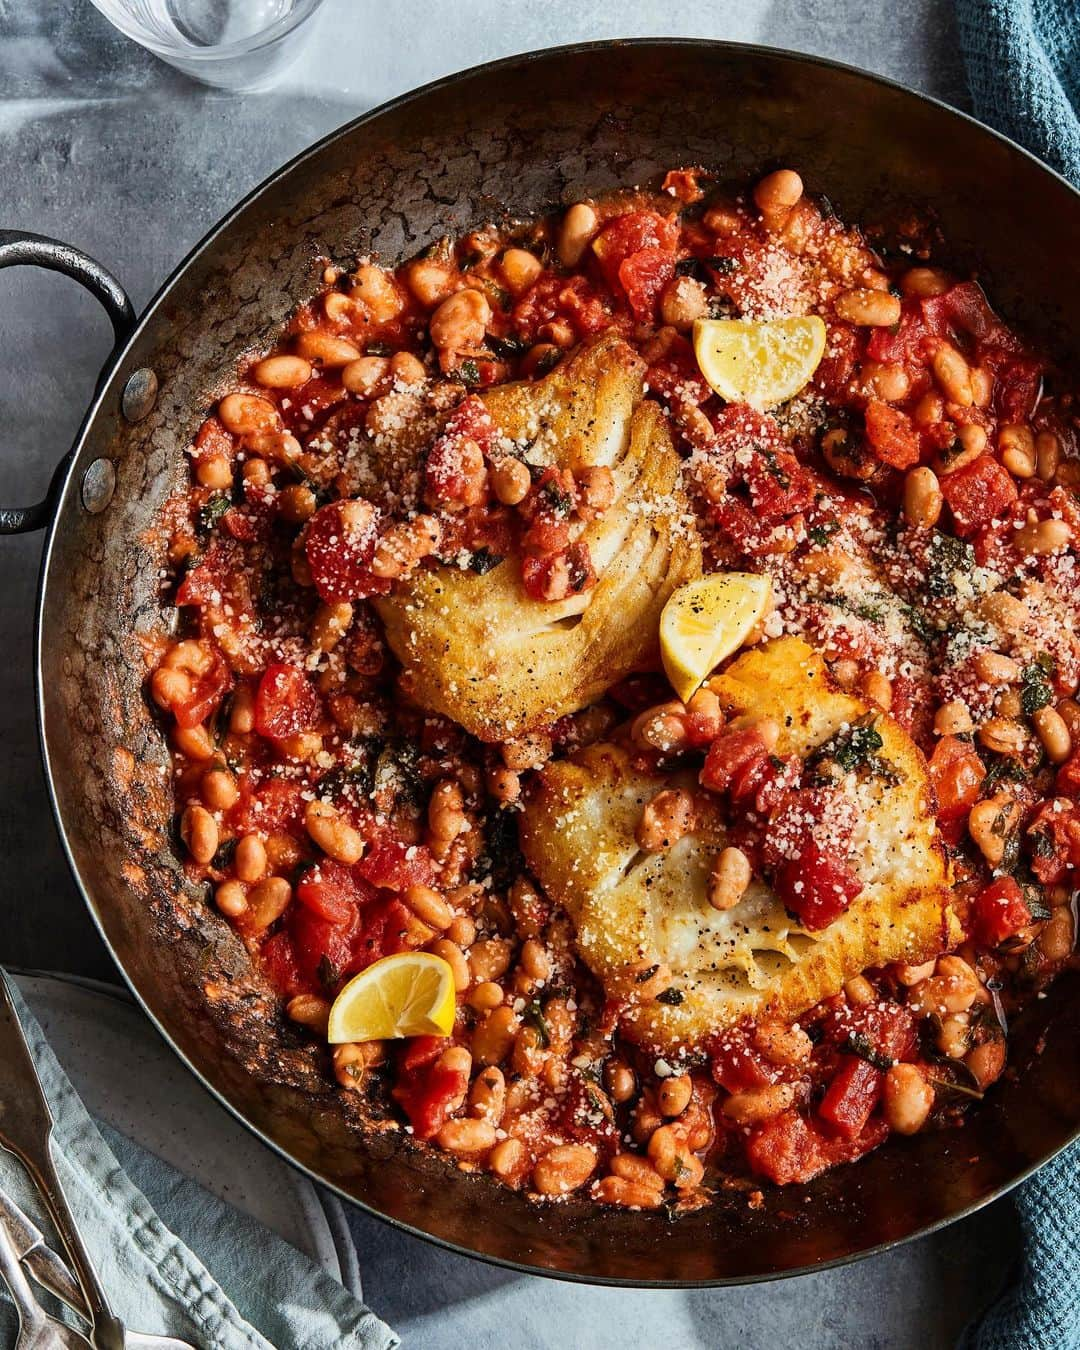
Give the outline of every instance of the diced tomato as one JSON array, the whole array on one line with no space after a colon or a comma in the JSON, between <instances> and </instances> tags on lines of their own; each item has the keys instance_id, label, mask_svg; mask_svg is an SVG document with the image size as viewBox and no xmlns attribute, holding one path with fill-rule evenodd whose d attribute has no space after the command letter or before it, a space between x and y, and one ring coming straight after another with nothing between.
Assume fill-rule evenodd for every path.
<instances>
[{"instance_id":1,"label":"diced tomato","mask_svg":"<svg viewBox=\"0 0 1080 1350\"><path fill-rule=\"evenodd\" d=\"M775 888L785 907L795 914L803 927L814 932L826 927L845 912L862 890L862 883L852 869L839 858L829 856L811 839L797 858L786 860L775 873Z\"/></svg>"},{"instance_id":2,"label":"diced tomato","mask_svg":"<svg viewBox=\"0 0 1080 1350\"><path fill-rule=\"evenodd\" d=\"M312 981L318 980L325 961L337 975L355 974L383 957L405 949L405 939L411 920L410 911L395 898L375 890L352 869L325 859L299 883L297 897L300 902L288 911L288 924L297 952L300 969Z\"/></svg>"},{"instance_id":3,"label":"diced tomato","mask_svg":"<svg viewBox=\"0 0 1080 1350\"><path fill-rule=\"evenodd\" d=\"M171 710L178 726L185 729L201 725L217 707L222 697L231 685L232 679L229 669L220 653L214 648L212 663L204 673L195 680L187 698L171 705Z\"/></svg>"},{"instance_id":4,"label":"diced tomato","mask_svg":"<svg viewBox=\"0 0 1080 1350\"><path fill-rule=\"evenodd\" d=\"M354 941L350 966L351 971L361 971L375 961L405 950L408 944L406 939L413 921L412 912L397 899L387 895L365 905L361 912L360 929Z\"/></svg>"},{"instance_id":5,"label":"diced tomato","mask_svg":"<svg viewBox=\"0 0 1080 1350\"><path fill-rule=\"evenodd\" d=\"M716 528L719 540L742 555L750 559L757 559L763 554L778 551L775 532L775 523L762 519L748 503L733 495L725 494L720 501L706 507L707 517Z\"/></svg>"},{"instance_id":6,"label":"diced tomato","mask_svg":"<svg viewBox=\"0 0 1080 1350\"><path fill-rule=\"evenodd\" d=\"M216 608L228 604L237 618L252 609L250 589L245 572L245 555L241 546L231 539L215 538L197 564L190 569L177 589L176 602L177 606L208 605Z\"/></svg>"},{"instance_id":7,"label":"diced tomato","mask_svg":"<svg viewBox=\"0 0 1080 1350\"><path fill-rule=\"evenodd\" d=\"M588 543L584 540L578 540L559 552L540 556L529 554L522 561L522 580L525 591L532 599L544 602L553 602L564 599L569 595L582 594L596 585L597 577L593 567Z\"/></svg>"},{"instance_id":8,"label":"diced tomato","mask_svg":"<svg viewBox=\"0 0 1080 1350\"><path fill-rule=\"evenodd\" d=\"M290 998L298 993L310 992L312 987L301 974L292 940L287 932L281 931L271 936L263 945L260 954L263 967L272 985L284 998Z\"/></svg>"},{"instance_id":9,"label":"diced tomato","mask_svg":"<svg viewBox=\"0 0 1080 1350\"><path fill-rule=\"evenodd\" d=\"M733 774L729 791L733 802L747 802L752 798L751 807L757 814L767 816L777 809L788 795L798 787L802 765L798 757L790 757L786 760L779 760L764 754L748 763Z\"/></svg>"},{"instance_id":10,"label":"diced tomato","mask_svg":"<svg viewBox=\"0 0 1080 1350\"><path fill-rule=\"evenodd\" d=\"M678 336L672 342L661 359L648 368L647 381L650 391L661 398L669 399L681 405L691 404L699 406L712 396L712 391L700 373L691 345L684 337Z\"/></svg>"},{"instance_id":11,"label":"diced tomato","mask_svg":"<svg viewBox=\"0 0 1080 1350\"><path fill-rule=\"evenodd\" d=\"M787 1111L753 1128L747 1143L747 1156L752 1169L780 1185L806 1183L835 1164L854 1160L881 1144L888 1134L888 1128L880 1118L871 1119L855 1139L829 1138L794 1111Z\"/></svg>"},{"instance_id":12,"label":"diced tomato","mask_svg":"<svg viewBox=\"0 0 1080 1350\"><path fill-rule=\"evenodd\" d=\"M296 888L296 898L319 918L333 924L348 924L355 916L359 899L356 883L348 867L329 859L320 863L304 874Z\"/></svg>"},{"instance_id":13,"label":"diced tomato","mask_svg":"<svg viewBox=\"0 0 1080 1350\"><path fill-rule=\"evenodd\" d=\"M540 327L559 317L569 320L580 338L610 327L617 330L621 325L586 277L579 275L568 277L546 274L520 298L513 311L513 325L519 335L529 341L535 341Z\"/></svg>"},{"instance_id":14,"label":"diced tomato","mask_svg":"<svg viewBox=\"0 0 1080 1350\"><path fill-rule=\"evenodd\" d=\"M233 822L239 832L291 833L295 835L302 832L305 807L304 793L305 789L303 783L281 778L270 778L255 788L250 787L250 779L244 777L240 783L241 796L232 813Z\"/></svg>"},{"instance_id":15,"label":"diced tomato","mask_svg":"<svg viewBox=\"0 0 1080 1350\"><path fill-rule=\"evenodd\" d=\"M978 284L972 280L956 284L941 294L922 299L920 303L927 329L936 336L949 338L964 335L977 341L1015 352L1020 349L1019 341L1009 328L997 317Z\"/></svg>"},{"instance_id":16,"label":"diced tomato","mask_svg":"<svg viewBox=\"0 0 1080 1350\"><path fill-rule=\"evenodd\" d=\"M862 1006L855 1006L842 1002L823 1020L824 1039L843 1050L853 1036L864 1039L873 1051L888 1059L902 1061L910 1059L916 1049L917 1033L914 1015L905 1005L882 1000Z\"/></svg>"},{"instance_id":17,"label":"diced tomato","mask_svg":"<svg viewBox=\"0 0 1080 1350\"><path fill-rule=\"evenodd\" d=\"M1012 877L1003 877L994 881L976 895L972 908L975 940L982 945L995 947L1031 923L1031 915L1019 885Z\"/></svg>"},{"instance_id":18,"label":"diced tomato","mask_svg":"<svg viewBox=\"0 0 1080 1350\"><path fill-rule=\"evenodd\" d=\"M939 820L946 821L965 817L977 800L986 771L981 758L971 743L946 734L940 738L929 761L929 775L936 794L938 806L937 815Z\"/></svg>"},{"instance_id":19,"label":"diced tomato","mask_svg":"<svg viewBox=\"0 0 1080 1350\"><path fill-rule=\"evenodd\" d=\"M421 1035L405 1039L398 1056L397 1064L400 1071L409 1072L429 1065L435 1061L444 1050L450 1046L451 1042L449 1037L430 1035Z\"/></svg>"},{"instance_id":20,"label":"diced tomato","mask_svg":"<svg viewBox=\"0 0 1080 1350\"><path fill-rule=\"evenodd\" d=\"M363 420L366 410L362 404L348 404L340 406L349 395L334 372L316 370L315 374L295 392L289 391L295 407L303 408L305 421L309 421L323 439L336 436L350 425L355 425ZM329 417L325 415L336 409Z\"/></svg>"},{"instance_id":21,"label":"diced tomato","mask_svg":"<svg viewBox=\"0 0 1080 1350\"><path fill-rule=\"evenodd\" d=\"M865 421L867 436L877 458L891 467L902 470L917 464L920 456L920 444L919 437L910 419L902 412L879 400L870 400L865 411Z\"/></svg>"},{"instance_id":22,"label":"diced tomato","mask_svg":"<svg viewBox=\"0 0 1080 1350\"><path fill-rule=\"evenodd\" d=\"M426 845L412 844L397 839L384 839L374 844L365 854L355 868L356 873L375 886L401 892L414 884L431 885L438 872L438 866Z\"/></svg>"},{"instance_id":23,"label":"diced tomato","mask_svg":"<svg viewBox=\"0 0 1080 1350\"><path fill-rule=\"evenodd\" d=\"M815 497L814 483L810 475L791 452L785 449L773 449L767 446L755 446L743 473L754 509L764 521L776 521L809 509L813 505Z\"/></svg>"},{"instance_id":24,"label":"diced tomato","mask_svg":"<svg viewBox=\"0 0 1080 1350\"><path fill-rule=\"evenodd\" d=\"M751 798L756 798L758 793L774 775L774 769L767 754L763 753L746 762L733 772L728 792L733 802L744 802Z\"/></svg>"},{"instance_id":25,"label":"diced tomato","mask_svg":"<svg viewBox=\"0 0 1080 1350\"><path fill-rule=\"evenodd\" d=\"M723 792L730 788L734 779L756 760L767 758L767 752L764 742L755 728L746 728L722 733L711 745L700 774L700 783L710 791Z\"/></svg>"},{"instance_id":26,"label":"diced tomato","mask_svg":"<svg viewBox=\"0 0 1080 1350\"><path fill-rule=\"evenodd\" d=\"M378 540L381 512L363 499L332 502L319 509L311 519L306 530L305 553L316 589L324 603L333 604L385 594L391 589L392 582L372 574L370 566Z\"/></svg>"},{"instance_id":27,"label":"diced tomato","mask_svg":"<svg viewBox=\"0 0 1080 1350\"><path fill-rule=\"evenodd\" d=\"M824 355L815 372L813 383L830 402L841 400L855 371L861 338L857 330L847 324L827 323L827 335ZM871 331L876 334L885 330L875 328Z\"/></svg>"},{"instance_id":28,"label":"diced tomato","mask_svg":"<svg viewBox=\"0 0 1080 1350\"><path fill-rule=\"evenodd\" d=\"M1060 884L1068 868L1080 867L1080 806L1066 798L1054 798L1043 803L1035 813L1027 829L1028 850L1032 872L1040 882L1046 885Z\"/></svg>"},{"instance_id":29,"label":"diced tomato","mask_svg":"<svg viewBox=\"0 0 1080 1350\"><path fill-rule=\"evenodd\" d=\"M523 534L521 539L522 547L527 553L535 555L553 554L565 548L570 541L571 525L569 519L554 518L546 513L536 516Z\"/></svg>"},{"instance_id":30,"label":"diced tomato","mask_svg":"<svg viewBox=\"0 0 1080 1350\"><path fill-rule=\"evenodd\" d=\"M704 193L698 181L704 170L700 169L681 169L667 171L661 190L671 195L684 204L692 204L703 199Z\"/></svg>"},{"instance_id":31,"label":"diced tomato","mask_svg":"<svg viewBox=\"0 0 1080 1350\"><path fill-rule=\"evenodd\" d=\"M314 910L303 904L294 904L287 910L285 924L294 950L297 967L302 977L316 988L335 985L339 979L351 969L353 958L353 942L359 923L359 906L353 906L348 921L339 924L318 916Z\"/></svg>"},{"instance_id":32,"label":"diced tomato","mask_svg":"<svg viewBox=\"0 0 1080 1350\"><path fill-rule=\"evenodd\" d=\"M580 1071L572 1069L562 1097L558 1120L559 1129L578 1142L589 1145L602 1153L610 1154L619 1151L619 1133L609 1101L596 1090Z\"/></svg>"},{"instance_id":33,"label":"diced tomato","mask_svg":"<svg viewBox=\"0 0 1080 1350\"><path fill-rule=\"evenodd\" d=\"M652 322L656 315L656 305L662 291L675 274L675 257L672 252L659 248L645 248L633 253L620 264L618 271L619 280L636 319L642 323Z\"/></svg>"},{"instance_id":34,"label":"diced tomato","mask_svg":"<svg viewBox=\"0 0 1080 1350\"><path fill-rule=\"evenodd\" d=\"M1080 750L1076 750L1071 756L1057 771L1055 782L1055 791L1062 796L1075 797L1080 796Z\"/></svg>"},{"instance_id":35,"label":"diced tomato","mask_svg":"<svg viewBox=\"0 0 1080 1350\"><path fill-rule=\"evenodd\" d=\"M196 463L215 455L223 455L231 460L235 449L235 440L216 416L211 416L202 423L196 436L192 449L192 458Z\"/></svg>"},{"instance_id":36,"label":"diced tomato","mask_svg":"<svg viewBox=\"0 0 1080 1350\"><path fill-rule=\"evenodd\" d=\"M616 217L604 228L593 243L593 249L608 285L615 291L622 285L620 270L623 262L641 251L661 251L672 255L672 268L679 235L679 226L677 221L652 211L631 211Z\"/></svg>"},{"instance_id":37,"label":"diced tomato","mask_svg":"<svg viewBox=\"0 0 1080 1350\"><path fill-rule=\"evenodd\" d=\"M922 748L931 743L933 718L936 707L932 688L925 679L908 675L898 674L893 677L893 696L890 714L916 742Z\"/></svg>"},{"instance_id":38,"label":"diced tomato","mask_svg":"<svg viewBox=\"0 0 1080 1350\"><path fill-rule=\"evenodd\" d=\"M867 347L867 355L876 362L899 364L909 369L921 363L921 345L928 332L923 312L918 300L903 301L900 323L894 328L874 327L869 337Z\"/></svg>"},{"instance_id":39,"label":"diced tomato","mask_svg":"<svg viewBox=\"0 0 1080 1350\"><path fill-rule=\"evenodd\" d=\"M303 670L296 666L284 663L274 663L267 667L256 692L254 711L255 730L261 735L273 739L279 739L309 731L318 725L322 715L322 706L320 696Z\"/></svg>"},{"instance_id":40,"label":"diced tomato","mask_svg":"<svg viewBox=\"0 0 1080 1350\"><path fill-rule=\"evenodd\" d=\"M417 1139L426 1140L433 1138L463 1101L468 1088L469 1070L448 1068L437 1059L413 1068L400 1068L392 1094L407 1116Z\"/></svg>"},{"instance_id":41,"label":"diced tomato","mask_svg":"<svg viewBox=\"0 0 1080 1350\"><path fill-rule=\"evenodd\" d=\"M729 1093L734 1093L757 1089L776 1081L779 1075L778 1069L768 1062L752 1045L749 1032L741 1028L734 1028L719 1033L710 1050L710 1066L713 1079Z\"/></svg>"},{"instance_id":42,"label":"diced tomato","mask_svg":"<svg viewBox=\"0 0 1080 1350\"><path fill-rule=\"evenodd\" d=\"M747 1157L752 1170L767 1177L778 1185L804 1184L823 1172L830 1164L825 1137L795 1111L786 1111L752 1128L747 1144Z\"/></svg>"},{"instance_id":43,"label":"diced tomato","mask_svg":"<svg viewBox=\"0 0 1080 1350\"><path fill-rule=\"evenodd\" d=\"M995 377L994 399L1001 421L1012 423L1026 422L1038 403L1045 366L1041 361L1027 357L1011 357L998 361L994 360L998 353L984 350L981 355L981 363L994 371Z\"/></svg>"},{"instance_id":44,"label":"diced tomato","mask_svg":"<svg viewBox=\"0 0 1080 1350\"><path fill-rule=\"evenodd\" d=\"M1018 492L1012 476L988 454L983 454L972 463L942 478L941 490L952 513L956 535L966 539L993 520L1003 518L1018 500Z\"/></svg>"},{"instance_id":45,"label":"diced tomato","mask_svg":"<svg viewBox=\"0 0 1080 1350\"><path fill-rule=\"evenodd\" d=\"M818 1108L818 1115L830 1133L851 1140L861 1133L880 1097L884 1075L865 1060L853 1055L845 1055Z\"/></svg>"}]
</instances>

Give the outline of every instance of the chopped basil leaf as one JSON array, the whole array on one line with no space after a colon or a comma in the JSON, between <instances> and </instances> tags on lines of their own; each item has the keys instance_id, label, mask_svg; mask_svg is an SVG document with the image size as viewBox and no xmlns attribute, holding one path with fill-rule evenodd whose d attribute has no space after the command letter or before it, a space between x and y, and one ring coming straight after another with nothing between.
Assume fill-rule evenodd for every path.
<instances>
[{"instance_id":1,"label":"chopped basil leaf","mask_svg":"<svg viewBox=\"0 0 1080 1350\"><path fill-rule=\"evenodd\" d=\"M200 507L197 518L196 530L201 535L206 535L210 533L230 507L231 503L229 496L220 492L212 496Z\"/></svg>"},{"instance_id":2,"label":"chopped basil leaf","mask_svg":"<svg viewBox=\"0 0 1080 1350\"><path fill-rule=\"evenodd\" d=\"M935 1086L979 1101L983 1100L983 1092L952 1080L938 1078L928 1075L928 1081Z\"/></svg>"},{"instance_id":3,"label":"chopped basil leaf","mask_svg":"<svg viewBox=\"0 0 1080 1350\"><path fill-rule=\"evenodd\" d=\"M833 759L845 773L864 767L872 767L872 762L883 747L883 738L873 727L872 720L864 719L832 737L814 752L809 762L815 764L825 759Z\"/></svg>"},{"instance_id":4,"label":"chopped basil leaf","mask_svg":"<svg viewBox=\"0 0 1080 1350\"><path fill-rule=\"evenodd\" d=\"M499 565L504 559L502 555L495 554L485 546L473 551L468 565L470 570L479 575L484 575Z\"/></svg>"},{"instance_id":5,"label":"chopped basil leaf","mask_svg":"<svg viewBox=\"0 0 1080 1350\"><path fill-rule=\"evenodd\" d=\"M573 508L574 504L572 496L560 486L555 478L549 478L543 484L540 490L549 508L556 514L561 516L568 515Z\"/></svg>"},{"instance_id":6,"label":"chopped basil leaf","mask_svg":"<svg viewBox=\"0 0 1080 1350\"><path fill-rule=\"evenodd\" d=\"M421 250L417 257L425 259L432 259L444 262L452 262L454 251L453 242L449 236L442 236Z\"/></svg>"},{"instance_id":7,"label":"chopped basil leaf","mask_svg":"<svg viewBox=\"0 0 1080 1350\"><path fill-rule=\"evenodd\" d=\"M680 276L689 276L702 281L707 280L703 260L693 257L688 257L675 262L675 275Z\"/></svg>"},{"instance_id":8,"label":"chopped basil leaf","mask_svg":"<svg viewBox=\"0 0 1080 1350\"><path fill-rule=\"evenodd\" d=\"M905 606L905 611L916 637L927 646L932 646L938 641L939 633L928 615L917 606Z\"/></svg>"},{"instance_id":9,"label":"chopped basil leaf","mask_svg":"<svg viewBox=\"0 0 1080 1350\"><path fill-rule=\"evenodd\" d=\"M563 355L563 350L557 347L553 347L550 351L546 353L538 359L535 369L535 374L542 375L549 373L559 362Z\"/></svg>"},{"instance_id":10,"label":"chopped basil leaf","mask_svg":"<svg viewBox=\"0 0 1080 1350\"><path fill-rule=\"evenodd\" d=\"M839 528L839 522L830 522L824 525L817 525L810 528L808 535L811 541L820 547L826 546L830 538Z\"/></svg>"},{"instance_id":11,"label":"chopped basil leaf","mask_svg":"<svg viewBox=\"0 0 1080 1350\"><path fill-rule=\"evenodd\" d=\"M971 545L952 536L935 531L929 546L927 580L929 593L937 598L953 594L955 590L954 575L969 576L975 565L974 549Z\"/></svg>"},{"instance_id":12,"label":"chopped basil leaf","mask_svg":"<svg viewBox=\"0 0 1080 1350\"><path fill-rule=\"evenodd\" d=\"M638 973L635 979L635 983L645 983L655 975L659 969L658 965L653 965Z\"/></svg>"},{"instance_id":13,"label":"chopped basil leaf","mask_svg":"<svg viewBox=\"0 0 1080 1350\"><path fill-rule=\"evenodd\" d=\"M211 862L211 867L218 870L223 870L228 867L234 855L238 839L232 838L223 842L216 851Z\"/></svg>"},{"instance_id":14,"label":"chopped basil leaf","mask_svg":"<svg viewBox=\"0 0 1080 1350\"><path fill-rule=\"evenodd\" d=\"M980 796L984 798L991 795L998 784L1004 781L1024 781L1028 775L1026 770L1020 761L1007 756L1000 756L988 769L980 789Z\"/></svg>"},{"instance_id":15,"label":"chopped basil leaf","mask_svg":"<svg viewBox=\"0 0 1080 1350\"><path fill-rule=\"evenodd\" d=\"M780 466L774 451L767 447L755 446L765 459L767 469L769 473L782 489L786 490L790 488L790 478Z\"/></svg>"},{"instance_id":16,"label":"chopped basil leaf","mask_svg":"<svg viewBox=\"0 0 1080 1350\"><path fill-rule=\"evenodd\" d=\"M317 976L325 992L332 993L341 978L341 969L324 953L320 958L317 968Z\"/></svg>"},{"instance_id":17,"label":"chopped basil leaf","mask_svg":"<svg viewBox=\"0 0 1080 1350\"><path fill-rule=\"evenodd\" d=\"M862 1059L878 1070L885 1072L897 1062L892 1058L876 1050L864 1032L852 1031L840 1047L841 1051L855 1056Z\"/></svg>"},{"instance_id":18,"label":"chopped basil leaf","mask_svg":"<svg viewBox=\"0 0 1080 1350\"><path fill-rule=\"evenodd\" d=\"M509 359L522 355L528 348L528 344L522 339L514 336L496 337L490 335L487 339L487 344L500 358Z\"/></svg>"},{"instance_id":19,"label":"chopped basil leaf","mask_svg":"<svg viewBox=\"0 0 1080 1350\"><path fill-rule=\"evenodd\" d=\"M1053 699L1053 690L1048 681L1048 672L1043 661L1037 660L1023 669L1021 676L1022 683L1020 697L1022 711L1026 716L1030 716L1051 703Z\"/></svg>"},{"instance_id":20,"label":"chopped basil leaf","mask_svg":"<svg viewBox=\"0 0 1080 1350\"><path fill-rule=\"evenodd\" d=\"M1051 909L1045 902L1041 887L1034 884L1024 884L1022 888L1025 902L1033 922L1041 922L1047 920L1051 917Z\"/></svg>"},{"instance_id":21,"label":"chopped basil leaf","mask_svg":"<svg viewBox=\"0 0 1080 1350\"><path fill-rule=\"evenodd\" d=\"M657 995L657 1001L670 1006L677 1006L682 1004L684 1000L684 996L682 991L672 987L663 991Z\"/></svg>"},{"instance_id":22,"label":"chopped basil leaf","mask_svg":"<svg viewBox=\"0 0 1080 1350\"><path fill-rule=\"evenodd\" d=\"M547 1048L550 1044L550 1031L543 1014L542 1008L539 1000L534 998L521 1013L522 1019L534 1027L538 1034L541 1046Z\"/></svg>"},{"instance_id":23,"label":"chopped basil leaf","mask_svg":"<svg viewBox=\"0 0 1080 1350\"><path fill-rule=\"evenodd\" d=\"M476 361L470 358L463 361L457 370L457 374L466 387L474 387L480 383L480 373Z\"/></svg>"}]
</instances>

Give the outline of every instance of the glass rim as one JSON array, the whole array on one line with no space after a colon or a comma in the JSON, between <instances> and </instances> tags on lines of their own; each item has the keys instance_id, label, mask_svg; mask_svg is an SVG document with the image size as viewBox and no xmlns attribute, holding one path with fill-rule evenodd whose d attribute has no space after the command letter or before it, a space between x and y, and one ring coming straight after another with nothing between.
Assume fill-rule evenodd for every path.
<instances>
[{"instance_id":1,"label":"glass rim","mask_svg":"<svg viewBox=\"0 0 1080 1350\"><path fill-rule=\"evenodd\" d=\"M117 16L108 0L90 0L94 7L110 25L143 48L167 61L178 58L195 63L202 61L213 62L250 55L272 42L286 36L320 8L325 0L296 0L293 9L264 29L243 39L211 46L167 44L148 34L124 15L123 19Z\"/></svg>"}]
</instances>

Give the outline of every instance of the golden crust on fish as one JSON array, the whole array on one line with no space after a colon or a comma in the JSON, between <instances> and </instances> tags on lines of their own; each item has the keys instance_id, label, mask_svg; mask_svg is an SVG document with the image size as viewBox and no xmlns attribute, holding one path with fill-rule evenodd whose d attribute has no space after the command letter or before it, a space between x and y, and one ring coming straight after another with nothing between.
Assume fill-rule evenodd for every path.
<instances>
[{"instance_id":1,"label":"golden crust on fish","mask_svg":"<svg viewBox=\"0 0 1080 1350\"><path fill-rule=\"evenodd\" d=\"M599 581L591 591L550 604L530 599L521 582L521 557L514 552L484 576L448 564L421 570L389 596L376 602L391 647L404 667L409 692L423 705L452 719L482 739L493 741L521 735L591 703L630 671L657 663L659 615L668 597L682 583L700 574L701 547L681 482L680 462L659 408L644 399L644 364L622 339L607 337L581 349L544 380L503 385L480 395L505 438L526 449L528 463L578 468L604 464L614 471L615 502L577 535L588 543Z\"/></svg>"},{"instance_id":2,"label":"golden crust on fish","mask_svg":"<svg viewBox=\"0 0 1080 1350\"><path fill-rule=\"evenodd\" d=\"M878 755L896 777L848 774L842 790L853 795L859 812L851 861L865 888L844 915L813 934L801 928L766 884L755 878L742 900L727 912L714 911L706 899L706 879L725 838L719 812L704 800L698 829L662 854L640 852L634 834L644 806L663 787L693 783L693 777L638 773L623 747L601 743L546 767L522 817L521 834L526 860L549 895L566 909L575 925L580 953L614 1000L626 1000L621 1026L634 1040L668 1051L751 1016L772 1015L789 1020L832 994L867 967L898 961L918 963L946 949L957 933L944 854L936 838L925 761L911 739L891 717L877 713L873 724L884 741ZM875 710L831 685L822 660L800 639L784 638L747 652L711 683L730 715L774 716L783 727L777 753L806 755L846 726ZM634 967L667 963L682 1001L672 1005L635 998Z\"/></svg>"}]
</instances>

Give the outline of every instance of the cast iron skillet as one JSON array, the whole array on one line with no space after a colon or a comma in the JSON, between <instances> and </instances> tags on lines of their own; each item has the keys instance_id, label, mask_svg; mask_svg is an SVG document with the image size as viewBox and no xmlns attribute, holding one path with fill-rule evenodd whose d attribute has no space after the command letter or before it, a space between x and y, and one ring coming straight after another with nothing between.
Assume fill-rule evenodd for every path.
<instances>
[{"instance_id":1,"label":"cast iron skillet","mask_svg":"<svg viewBox=\"0 0 1080 1350\"><path fill-rule=\"evenodd\" d=\"M997 303L1067 359L1080 357L1080 274L1072 262L1080 225L1080 196L1025 152L952 110L855 70L789 53L712 42L648 41L571 47L502 61L428 86L352 123L294 161L249 197L180 266L137 325L123 291L97 265L58 244L9 233L0 237L0 265L34 262L75 275L103 300L119 340L76 444L44 503L0 516L5 532L48 526L39 600L37 683L41 739L57 820L74 873L107 945L151 1018L200 1079L263 1139L341 1195L426 1238L518 1269L598 1281L669 1285L750 1281L851 1259L946 1223L1002 1193L1074 1138L1080 1126L1080 999L1075 976L1062 978L1017 1029L1011 1060L1018 1067L960 1129L899 1140L803 1189L768 1189L760 1210L734 1195L672 1224L665 1215L604 1211L576 1200L542 1208L364 1118L359 1102L329 1085L319 1052L284 1024L230 929L183 880L171 835L166 753L160 727L143 697L143 645L169 627L157 593L163 541L154 524L159 506L183 475L183 452L210 398L252 342L269 341L293 308L317 288L321 256L344 262L369 249L398 260L440 235L507 214L526 215L621 185L643 184L670 166L699 162L732 179L791 164L849 220L872 221L897 204L928 207L938 218L956 264L978 267Z\"/></svg>"}]
</instances>

